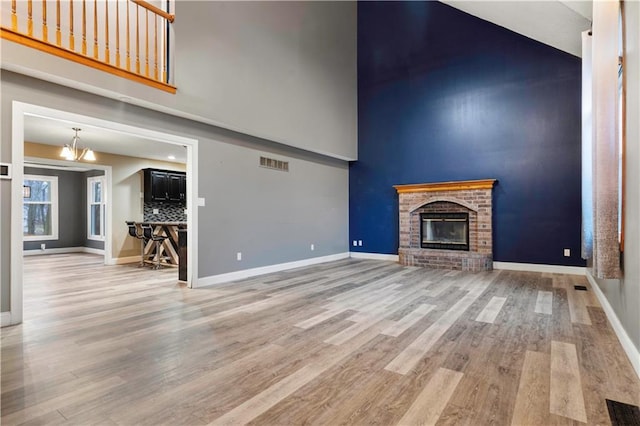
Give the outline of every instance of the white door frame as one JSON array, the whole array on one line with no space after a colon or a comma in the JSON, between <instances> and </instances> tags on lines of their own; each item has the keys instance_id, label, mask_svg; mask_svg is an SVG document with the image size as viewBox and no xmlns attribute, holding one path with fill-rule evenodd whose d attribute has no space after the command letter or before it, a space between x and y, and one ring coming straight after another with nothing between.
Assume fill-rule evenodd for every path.
<instances>
[{"instance_id":1,"label":"white door frame","mask_svg":"<svg viewBox=\"0 0 640 426\"><path fill-rule=\"evenodd\" d=\"M188 272L187 283L190 288L197 286L197 258L195 249L197 246L198 206L198 175L197 170L198 140L96 118L17 101L12 101L12 136L11 231L11 299L10 324L22 323L23 313L23 272L22 189L24 169L24 115L33 115L51 119L76 122L116 132L157 140L158 142L182 145L187 148L187 227L189 234L187 249L188 255L187 268ZM108 238L109 242L105 241L106 258L112 264L111 238ZM109 232L112 228L112 218L111 203L109 203L107 221ZM111 172L106 182L111 191Z\"/></svg>"}]
</instances>

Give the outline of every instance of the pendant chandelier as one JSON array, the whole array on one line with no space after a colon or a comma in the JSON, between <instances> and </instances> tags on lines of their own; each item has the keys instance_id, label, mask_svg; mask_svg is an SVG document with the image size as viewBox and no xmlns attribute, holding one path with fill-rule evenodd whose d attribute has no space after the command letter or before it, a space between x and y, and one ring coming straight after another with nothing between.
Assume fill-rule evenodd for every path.
<instances>
[{"instance_id":1,"label":"pendant chandelier","mask_svg":"<svg viewBox=\"0 0 640 426\"><path fill-rule=\"evenodd\" d=\"M74 135L70 144L65 144L60 154L60 156L70 161L78 161L82 160L87 161L97 161L94 152L88 147L82 148L80 144L81 142L80 138L77 133L82 129L74 127L75 135Z\"/></svg>"}]
</instances>

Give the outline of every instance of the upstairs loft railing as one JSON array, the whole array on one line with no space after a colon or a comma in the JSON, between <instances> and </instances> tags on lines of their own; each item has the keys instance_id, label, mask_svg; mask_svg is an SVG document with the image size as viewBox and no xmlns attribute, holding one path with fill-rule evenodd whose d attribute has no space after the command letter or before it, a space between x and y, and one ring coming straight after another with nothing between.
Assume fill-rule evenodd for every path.
<instances>
[{"instance_id":1,"label":"upstairs loft railing","mask_svg":"<svg viewBox=\"0 0 640 426\"><path fill-rule=\"evenodd\" d=\"M9 0L2 0L1 34L2 38L89 66L172 93L177 92L172 80L170 40L175 15L171 12L174 0L158 0L149 2L141 0L11 0L8 10Z\"/></svg>"}]
</instances>

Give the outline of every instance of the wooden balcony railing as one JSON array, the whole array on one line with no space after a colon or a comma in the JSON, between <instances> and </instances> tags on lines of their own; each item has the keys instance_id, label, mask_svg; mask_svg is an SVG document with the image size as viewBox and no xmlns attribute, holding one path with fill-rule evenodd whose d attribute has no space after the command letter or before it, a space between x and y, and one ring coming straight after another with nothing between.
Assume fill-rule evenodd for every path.
<instances>
[{"instance_id":1,"label":"wooden balcony railing","mask_svg":"<svg viewBox=\"0 0 640 426\"><path fill-rule=\"evenodd\" d=\"M151 2L140 0L10 0L11 8L7 10L8 1L2 0L1 37L45 52L173 93L177 91L172 82L170 38L175 17L171 12L174 0L158 0Z\"/></svg>"}]
</instances>

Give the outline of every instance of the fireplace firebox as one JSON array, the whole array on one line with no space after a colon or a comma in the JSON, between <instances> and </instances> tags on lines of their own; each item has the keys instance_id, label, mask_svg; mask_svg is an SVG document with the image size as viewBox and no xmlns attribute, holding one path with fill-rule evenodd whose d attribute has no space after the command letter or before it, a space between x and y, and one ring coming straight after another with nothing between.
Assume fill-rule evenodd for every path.
<instances>
[{"instance_id":1,"label":"fireplace firebox","mask_svg":"<svg viewBox=\"0 0 640 426\"><path fill-rule=\"evenodd\" d=\"M469 251L469 213L421 213L421 247L431 249L440 249Z\"/></svg>"}]
</instances>

